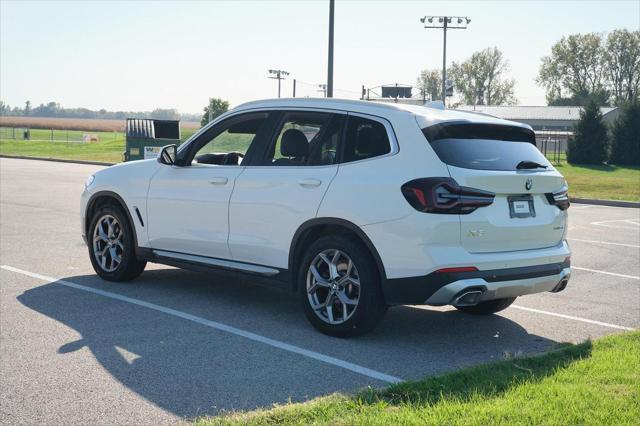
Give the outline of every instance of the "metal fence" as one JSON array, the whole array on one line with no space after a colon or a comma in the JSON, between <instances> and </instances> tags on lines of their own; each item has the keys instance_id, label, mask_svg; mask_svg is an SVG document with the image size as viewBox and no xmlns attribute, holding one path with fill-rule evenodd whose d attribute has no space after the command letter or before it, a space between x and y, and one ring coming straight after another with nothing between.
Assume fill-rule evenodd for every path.
<instances>
[{"instance_id":1,"label":"metal fence","mask_svg":"<svg viewBox=\"0 0 640 426\"><path fill-rule=\"evenodd\" d=\"M47 129L36 129L21 127L0 127L0 140L15 141L39 141L75 143L102 142L118 140L123 140L123 134L120 132L96 132L77 130Z\"/></svg>"},{"instance_id":2,"label":"metal fence","mask_svg":"<svg viewBox=\"0 0 640 426\"><path fill-rule=\"evenodd\" d=\"M569 138L573 136L573 132L567 131L540 130L535 131L536 139L536 145L541 152L552 162L559 163L566 160L566 154Z\"/></svg>"}]
</instances>

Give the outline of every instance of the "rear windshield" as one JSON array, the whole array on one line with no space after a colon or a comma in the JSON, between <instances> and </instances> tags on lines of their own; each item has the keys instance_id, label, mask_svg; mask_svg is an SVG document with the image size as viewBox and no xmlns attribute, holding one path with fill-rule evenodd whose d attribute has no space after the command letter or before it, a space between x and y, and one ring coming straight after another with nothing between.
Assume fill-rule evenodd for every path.
<instances>
[{"instance_id":1,"label":"rear windshield","mask_svg":"<svg viewBox=\"0 0 640 426\"><path fill-rule=\"evenodd\" d=\"M487 124L461 123L445 123L427 127L422 130L426 138L438 156L444 163L461 168L488 170L504 170L509 171L516 170L516 166L523 161L531 161L546 166L551 165L535 146L535 135L533 131L522 127Z\"/></svg>"}]
</instances>

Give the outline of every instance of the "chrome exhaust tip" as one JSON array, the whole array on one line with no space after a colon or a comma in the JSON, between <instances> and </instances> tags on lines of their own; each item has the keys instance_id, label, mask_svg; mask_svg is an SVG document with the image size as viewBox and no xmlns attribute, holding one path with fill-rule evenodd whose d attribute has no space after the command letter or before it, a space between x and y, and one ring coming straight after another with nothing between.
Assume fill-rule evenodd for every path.
<instances>
[{"instance_id":1,"label":"chrome exhaust tip","mask_svg":"<svg viewBox=\"0 0 640 426\"><path fill-rule=\"evenodd\" d=\"M563 291L566 287L568 283L568 278L564 278L549 292L556 293Z\"/></svg>"},{"instance_id":2,"label":"chrome exhaust tip","mask_svg":"<svg viewBox=\"0 0 640 426\"><path fill-rule=\"evenodd\" d=\"M471 291L467 291L462 294L455 299L454 298L453 306L473 306L478 304L481 296L483 292L479 290L473 290Z\"/></svg>"}]
</instances>

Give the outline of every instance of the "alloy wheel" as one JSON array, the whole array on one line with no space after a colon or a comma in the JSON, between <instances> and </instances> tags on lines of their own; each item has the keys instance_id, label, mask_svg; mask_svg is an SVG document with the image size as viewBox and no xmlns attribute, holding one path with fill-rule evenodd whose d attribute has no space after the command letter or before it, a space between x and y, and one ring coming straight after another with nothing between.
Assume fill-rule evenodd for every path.
<instances>
[{"instance_id":1,"label":"alloy wheel","mask_svg":"<svg viewBox=\"0 0 640 426\"><path fill-rule=\"evenodd\" d=\"M360 297L360 280L356 266L347 254L337 249L329 249L321 252L314 258L309 267L306 282L307 296L314 313L325 322L333 325L342 324L352 317L357 308Z\"/></svg>"},{"instance_id":2,"label":"alloy wheel","mask_svg":"<svg viewBox=\"0 0 640 426\"><path fill-rule=\"evenodd\" d=\"M95 258L101 269L107 272L112 272L116 270L122 261L122 257L124 252L124 246L123 242L124 230L116 218L111 215L103 215L97 222L94 229L93 238L93 251Z\"/></svg>"}]
</instances>

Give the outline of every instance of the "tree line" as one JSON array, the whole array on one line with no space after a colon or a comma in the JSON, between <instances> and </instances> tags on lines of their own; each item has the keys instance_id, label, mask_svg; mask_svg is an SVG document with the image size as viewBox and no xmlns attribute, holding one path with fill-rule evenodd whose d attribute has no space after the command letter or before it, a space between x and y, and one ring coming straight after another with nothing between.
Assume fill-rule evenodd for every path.
<instances>
[{"instance_id":1,"label":"tree line","mask_svg":"<svg viewBox=\"0 0 640 426\"><path fill-rule=\"evenodd\" d=\"M129 118L149 118L173 120L194 121L200 121L200 114L181 113L175 109L164 109L158 108L151 111L140 112L130 111L108 111L104 109L97 110L93 110L85 108L65 108L56 102L51 102L33 107L30 101L26 101L24 107L20 107L16 106L12 107L0 100L0 116L25 116L44 117L67 118L102 119L114 119L119 120Z\"/></svg>"},{"instance_id":2,"label":"tree line","mask_svg":"<svg viewBox=\"0 0 640 426\"><path fill-rule=\"evenodd\" d=\"M631 31L623 29L613 31L607 35L598 33L576 34L564 37L552 46L551 54L542 58L536 82L540 86L545 88L548 105L586 106L592 98L601 106L619 105L638 100L640 93L640 31ZM509 62L497 47L491 47L474 53L463 62L453 62L447 70L447 75L454 83L454 105L513 105L517 102L514 95L515 80L507 76L509 69ZM420 72L417 81L417 87L427 99L436 100L442 99L442 77L440 69L428 69Z\"/></svg>"},{"instance_id":3,"label":"tree line","mask_svg":"<svg viewBox=\"0 0 640 426\"><path fill-rule=\"evenodd\" d=\"M592 98L581 112L580 119L575 125L573 136L569 139L567 155L567 162L577 164L602 164L606 162L611 164L640 166L640 103L637 99L623 104L620 108L620 112L618 117L610 127L604 121L597 99Z\"/></svg>"}]
</instances>

